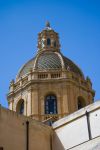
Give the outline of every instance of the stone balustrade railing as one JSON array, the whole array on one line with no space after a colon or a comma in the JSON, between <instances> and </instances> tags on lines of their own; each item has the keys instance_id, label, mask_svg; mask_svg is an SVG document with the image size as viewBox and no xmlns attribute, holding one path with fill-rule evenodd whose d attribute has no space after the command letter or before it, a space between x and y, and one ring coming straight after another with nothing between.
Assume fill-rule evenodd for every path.
<instances>
[{"instance_id":1,"label":"stone balustrade railing","mask_svg":"<svg viewBox=\"0 0 100 150\"><path fill-rule=\"evenodd\" d=\"M66 77L66 79L69 79L74 81L80 84L81 85L87 87L85 86L90 87L91 87L91 83L88 83L90 82L86 80L78 76L77 76L73 73L69 72L63 72L63 73L59 72L54 73L52 72L47 73L46 71L46 73L38 72L37 73L31 72L33 73L29 74L26 76L22 78L18 78L20 79L15 82L12 82L10 85L10 92L14 91L14 90L18 89L26 84L30 81L35 80L36 82L36 78L38 80L51 79L58 78L56 79L62 78L62 79ZM65 73L65 77L64 74L64 73Z\"/></svg>"}]
</instances>

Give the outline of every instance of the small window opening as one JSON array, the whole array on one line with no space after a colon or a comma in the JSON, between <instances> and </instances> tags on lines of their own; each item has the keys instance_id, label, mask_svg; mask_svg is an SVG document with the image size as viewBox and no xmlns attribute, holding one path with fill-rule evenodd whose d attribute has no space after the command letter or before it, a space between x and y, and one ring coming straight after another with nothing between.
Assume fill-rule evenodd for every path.
<instances>
[{"instance_id":1,"label":"small window opening","mask_svg":"<svg viewBox=\"0 0 100 150\"><path fill-rule=\"evenodd\" d=\"M56 47L56 40L54 43L54 47Z\"/></svg>"},{"instance_id":2,"label":"small window opening","mask_svg":"<svg viewBox=\"0 0 100 150\"><path fill-rule=\"evenodd\" d=\"M78 107L78 110L86 106L85 100L81 97L78 97L78 105L77 103Z\"/></svg>"},{"instance_id":3,"label":"small window opening","mask_svg":"<svg viewBox=\"0 0 100 150\"><path fill-rule=\"evenodd\" d=\"M51 45L51 41L49 37L47 40L47 45L50 46Z\"/></svg>"},{"instance_id":4,"label":"small window opening","mask_svg":"<svg viewBox=\"0 0 100 150\"><path fill-rule=\"evenodd\" d=\"M22 98L18 103L16 109L17 113L22 114L24 114L24 100Z\"/></svg>"}]
</instances>

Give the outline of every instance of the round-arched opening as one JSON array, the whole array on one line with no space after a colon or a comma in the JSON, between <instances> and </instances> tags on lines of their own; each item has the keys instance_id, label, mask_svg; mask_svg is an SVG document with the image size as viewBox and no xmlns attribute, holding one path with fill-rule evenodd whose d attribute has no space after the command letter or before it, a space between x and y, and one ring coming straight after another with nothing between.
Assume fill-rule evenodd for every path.
<instances>
[{"instance_id":1,"label":"round-arched opening","mask_svg":"<svg viewBox=\"0 0 100 150\"><path fill-rule=\"evenodd\" d=\"M57 99L55 95L47 95L45 99L45 114L57 114Z\"/></svg>"},{"instance_id":2,"label":"round-arched opening","mask_svg":"<svg viewBox=\"0 0 100 150\"><path fill-rule=\"evenodd\" d=\"M24 100L22 98L18 103L16 108L16 112L20 114L24 114Z\"/></svg>"},{"instance_id":3,"label":"round-arched opening","mask_svg":"<svg viewBox=\"0 0 100 150\"><path fill-rule=\"evenodd\" d=\"M86 103L83 97L81 96L79 96L77 100L77 104L78 110L86 106Z\"/></svg>"},{"instance_id":4,"label":"round-arched opening","mask_svg":"<svg viewBox=\"0 0 100 150\"><path fill-rule=\"evenodd\" d=\"M54 47L56 47L56 41L54 41Z\"/></svg>"},{"instance_id":5,"label":"round-arched opening","mask_svg":"<svg viewBox=\"0 0 100 150\"><path fill-rule=\"evenodd\" d=\"M51 45L51 41L49 37L47 40L47 46L50 46Z\"/></svg>"}]
</instances>

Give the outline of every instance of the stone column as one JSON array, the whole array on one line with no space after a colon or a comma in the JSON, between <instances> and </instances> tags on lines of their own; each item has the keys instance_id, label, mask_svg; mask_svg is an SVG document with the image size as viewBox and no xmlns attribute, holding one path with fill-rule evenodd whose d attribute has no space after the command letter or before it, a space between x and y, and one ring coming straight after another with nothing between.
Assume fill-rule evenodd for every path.
<instances>
[{"instance_id":1,"label":"stone column","mask_svg":"<svg viewBox=\"0 0 100 150\"><path fill-rule=\"evenodd\" d=\"M69 113L68 106L68 102L67 89L65 86L63 89L63 95L62 93L63 97L63 114L65 114L65 115Z\"/></svg>"},{"instance_id":2,"label":"stone column","mask_svg":"<svg viewBox=\"0 0 100 150\"><path fill-rule=\"evenodd\" d=\"M41 120L45 120L45 116L44 118L45 112L45 102L44 95L40 95L42 96L39 96L39 114L41 115L40 118Z\"/></svg>"},{"instance_id":3,"label":"stone column","mask_svg":"<svg viewBox=\"0 0 100 150\"><path fill-rule=\"evenodd\" d=\"M62 105L62 99L59 93L57 93L57 108L58 114L62 114L62 108L61 103Z\"/></svg>"},{"instance_id":4,"label":"stone column","mask_svg":"<svg viewBox=\"0 0 100 150\"><path fill-rule=\"evenodd\" d=\"M75 110L76 112L75 101L75 97L74 92L75 94L74 89L74 85L72 83L70 86L70 99L69 99L71 103L71 112L72 114Z\"/></svg>"},{"instance_id":5,"label":"stone column","mask_svg":"<svg viewBox=\"0 0 100 150\"><path fill-rule=\"evenodd\" d=\"M9 103L9 109L12 110L13 110L13 106L14 100L11 100Z\"/></svg>"},{"instance_id":6,"label":"stone column","mask_svg":"<svg viewBox=\"0 0 100 150\"><path fill-rule=\"evenodd\" d=\"M29 88L28 92L27 105L27 116L33 115L32 114L32 90L30 89Z\"/></svg>"},{"instance_id":7,"label":"stone column","mask_svg":"<svg viewBox=\"0 0 100 150\"><path fill-rule=\"evenodd\" d=\"M24 115L28 116L26 115L28 115L27 112L27 99L25 99L24 102Z\"/></svg>"},{"instance_id":8,"label":"stone column","mask_svg":"<svg viewBox=\"0 0 100 150\"><path fill-rule=\"evenodd\" d=\"M39 110L38 105L38 90L37 89L33 89L32 92L32 115L34 119L38 120L39 116L39 115L38 108Z\"/></svg>"},{"instance_id":9,"label":"stone column","mask_svg":"<svg viewBox=\"0 0 100 150\"><path fill-rule=\"evenodd\" d=\"M73 89L73 84L72 86L70 82L68 86L67 84L67 93L68 97L67 95L68 103L69 114L70 113L74 112L74 105L75 103Z\"/></svg>"}]
</instances>

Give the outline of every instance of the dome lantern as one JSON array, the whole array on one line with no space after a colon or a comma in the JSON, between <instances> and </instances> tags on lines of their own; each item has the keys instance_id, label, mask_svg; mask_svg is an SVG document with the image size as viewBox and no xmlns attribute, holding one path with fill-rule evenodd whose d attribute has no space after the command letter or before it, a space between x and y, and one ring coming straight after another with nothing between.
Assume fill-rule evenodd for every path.
<instances>
[{"instance_id":1,"label":"dome lantern","mask_svg":"<svg viewBox=\"0 0 100 150\"><path fill-rule=\"evenodd\" d=\"M58 33L57 33L50 27L50 23L48 22L46 22L46 27L42 30L43 31L39 33L38 36L38 52L45 51L45 50L56 51L60 51L60 46Z\"/></svg>"}]
</instances>

